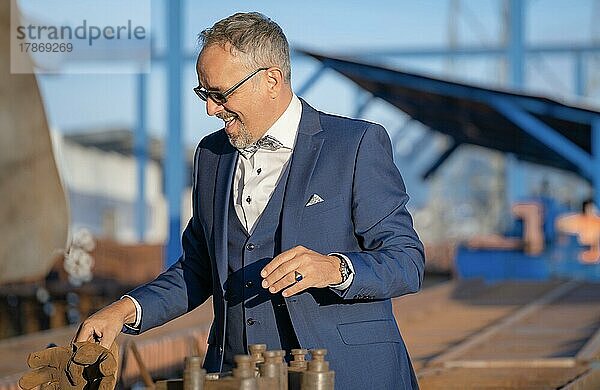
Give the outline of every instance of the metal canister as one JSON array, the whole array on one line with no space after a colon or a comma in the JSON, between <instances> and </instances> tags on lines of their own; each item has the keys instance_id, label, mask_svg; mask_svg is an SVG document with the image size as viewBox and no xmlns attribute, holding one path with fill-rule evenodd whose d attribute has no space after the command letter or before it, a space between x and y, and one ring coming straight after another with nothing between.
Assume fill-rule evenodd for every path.
<instances>
[{"instance_id":1,"label":"metal canister","mask_svg":"<svg viewBox=\"0 0 600 390\"><path fill-rule=\"evenodd\" d=\"M266 350L267 347L266 344L252 344L248 347L251 358L252 356L252 361L255 372L255 376L259 376L259 372L258 365L264 362L264 359L263 354Z\"/></svg>"},{"instance_id":2,"label":"metal canister","mask_svg":"<svg viewBox=\"0 0 600 390\"><path fill-rule=\"evenodd\" d=\"M183 384L184 390L203 390L204 386L204 380L206 375L206 371L202 367L202 357L198 356L190 356L185 358L184 372L183 377Z\"/></svg>"},{"instance_id":3,"label":"metal canister","mask_svg":"<svg viewBox=\"0 0 600 390\"><path fill-rule=\"evenodd\" d=\"M239 390L258 390L258 384L253 365L253 357L246 355L236 355L234 359L236 363L236 366L233 370L233 379L239 381Z\"/></svg>"},{"instance_id":4,"label":"metal canister","mask_svg":"<svg viewBox=\"0 0 600 390\"><path fill-rule=\"evenodd\" d=\"M327 349L316 349L310 351L312 357L308 364L307 370L302 373L301 390L334 390L334 386L335 372L329 370L329 364L324 358L327 352Z\"/></svg>"},{"instance_id":5,"label":"metal canister","mask_svg":"<svg viewBox=\"0 0 600 390\"><path fill-rule=\"evenodd\" d=\"M287 390L287 366L283 359L285 355L285 351L279 351L265 351L263 354L265 361L259 365L260 376L264 378L272 378L276 380L277 384L276 389L283 390Z\"/></svg>"},{"instance_id":6,"label":"metal canister","mask_svg":"<svg viewBox=\"0 0 600 390\"><path fill-rule=\"evenodd\" d=\"M288 390L300 390L301 386L301 381L303 372L307 370L307 366L306 355L309 351L306 349L292 349L291 352L293 359L290 361L288 369Z\"/></svg>"}]
</instances>

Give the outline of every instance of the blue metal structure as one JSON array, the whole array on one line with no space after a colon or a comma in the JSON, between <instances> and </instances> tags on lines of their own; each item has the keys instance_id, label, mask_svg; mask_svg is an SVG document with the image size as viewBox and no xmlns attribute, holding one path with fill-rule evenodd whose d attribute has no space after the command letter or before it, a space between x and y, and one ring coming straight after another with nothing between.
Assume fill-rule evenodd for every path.
<instances>
[{"instance_id":1,"label":"blue metal structure","mask_svg":"<svg viewBox=\"0 0 600 390\"><path fill-rule=\"evenodd\" d=\"M137 124L135 128L134 139L134 153L137 164L137 198L135 212L136 223L135 224L138 236L138 240L142 243L145 239L146 223L146 201L145 197L146 191L146 169L148 158L148 139L146 123L147 77L146 73L141 72L138 76L137 114Z\"/></svg>"},{"instance_id":2,"label":"blue metal structure","mask_svg":"<svg viewBox=\"0 0 600 390\"><path fill-rule=\"evenodd\" d=\"M184 187L184 158L182 137L181 133L182 125L181 105L182 85L181 77L183 58L181 33L183 21L182 14L182 0L170 0L167 6L167 23L168 35L167 46L168 50L167 65L167 84L168 97L167 106L168 116L166 149L164 156L165 160L164 167L165 183L168 206L168 240L165 253L165 262L167 267L176 262L182 251L180 238L181 230L181 198Z\"/></svg>"},{"instance_id":3,"label":"blue metal structure","mask_svg":"<svg viewBox=\"0 0 600 390\"><path fill-rule=\"evenodd\" d=\"M594 177L596 171L600 171L600 166L593 166L591 133L593 124L600 116L600 112L577 106L564 104L547 98L479 87L390 69L361 62L308 52L304 52L345 76L375 96L388 102L430 128L453 137L455 146L441 156L434 166L438 166L461 144L473 144L513 154L520 159L575 172L595 184L600 185ZM435 169L429 169L426 174L431 175Z\"/></svg>"},{"instance_id":4,"label":"blue metal structure","mask_svg":"<svg viewBox=\"0 0 600 390\"><path fill-rule=\"evenodd\" d=\"M592 146L592 179L594 184L595 192L594 194L595 198L595 204L600 206L600 117L597 117L592 120L592 129L591 140Z\"/></svg>"},{"instance_id":5,"label":"blue metal structure","mask_svg":"<svg viewBox=\"0 0 600 390\"><path fill-rule=\"evenodd\" d=\"M510 0L509 5L510 9L509 13L510 19L510 23L508 49L508 57L510 66L511 86L514 90L519 90L523 87L524 77L524 25L523 21L524 13L523 0Z\"/></svg>"}]
</instances>

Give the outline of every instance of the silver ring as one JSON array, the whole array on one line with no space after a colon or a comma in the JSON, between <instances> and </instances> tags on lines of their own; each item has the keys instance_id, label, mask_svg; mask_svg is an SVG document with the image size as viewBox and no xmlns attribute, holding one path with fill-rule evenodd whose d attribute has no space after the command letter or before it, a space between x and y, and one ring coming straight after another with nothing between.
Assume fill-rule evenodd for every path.
<instances>
[{"instance_id":1,"label":"silver ring","mask_svg":"<svg viewBox=\"0 0 600 390\"><path fill-rule=\"evenodd\" d=\"M297 271L294 271L294 277L296 281L296 282L300 282L303 278L303 275Z\"/></svg>"}]
</instances>

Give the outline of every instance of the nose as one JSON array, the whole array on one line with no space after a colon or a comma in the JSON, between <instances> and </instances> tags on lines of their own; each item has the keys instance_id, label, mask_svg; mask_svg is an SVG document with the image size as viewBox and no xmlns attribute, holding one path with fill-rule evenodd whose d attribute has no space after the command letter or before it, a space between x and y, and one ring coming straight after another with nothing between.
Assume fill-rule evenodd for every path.
<instances>
[{"instance_id":1,"label":"nose","mask_svg":"<svg viewBox=\"0 0 600 390\"><path fill-rule=\"evenodd\" d=\"M206 111L209 116L213 116L222 111L223 110L223 106L214 102L210 97L209 97L206 102Z\"/></svg>"}]
</instances>

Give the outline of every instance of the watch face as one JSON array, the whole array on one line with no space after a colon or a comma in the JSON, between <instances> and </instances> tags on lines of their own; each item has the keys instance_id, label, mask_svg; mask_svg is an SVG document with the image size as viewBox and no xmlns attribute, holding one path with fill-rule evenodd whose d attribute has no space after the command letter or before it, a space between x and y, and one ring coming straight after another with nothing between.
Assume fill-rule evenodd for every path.
<instances>
[{"instance_id":1,"label":"watch face","mask_svg":"<svg viewBox=\"0 0 600 390\"><path fill-rule=\"evenodd\" d=\"M340 271L342 278L342 282L346 281L348 279L349 275L349 268L346 261L342 258L340 258Z\"/></svg>"}]
</instances>

